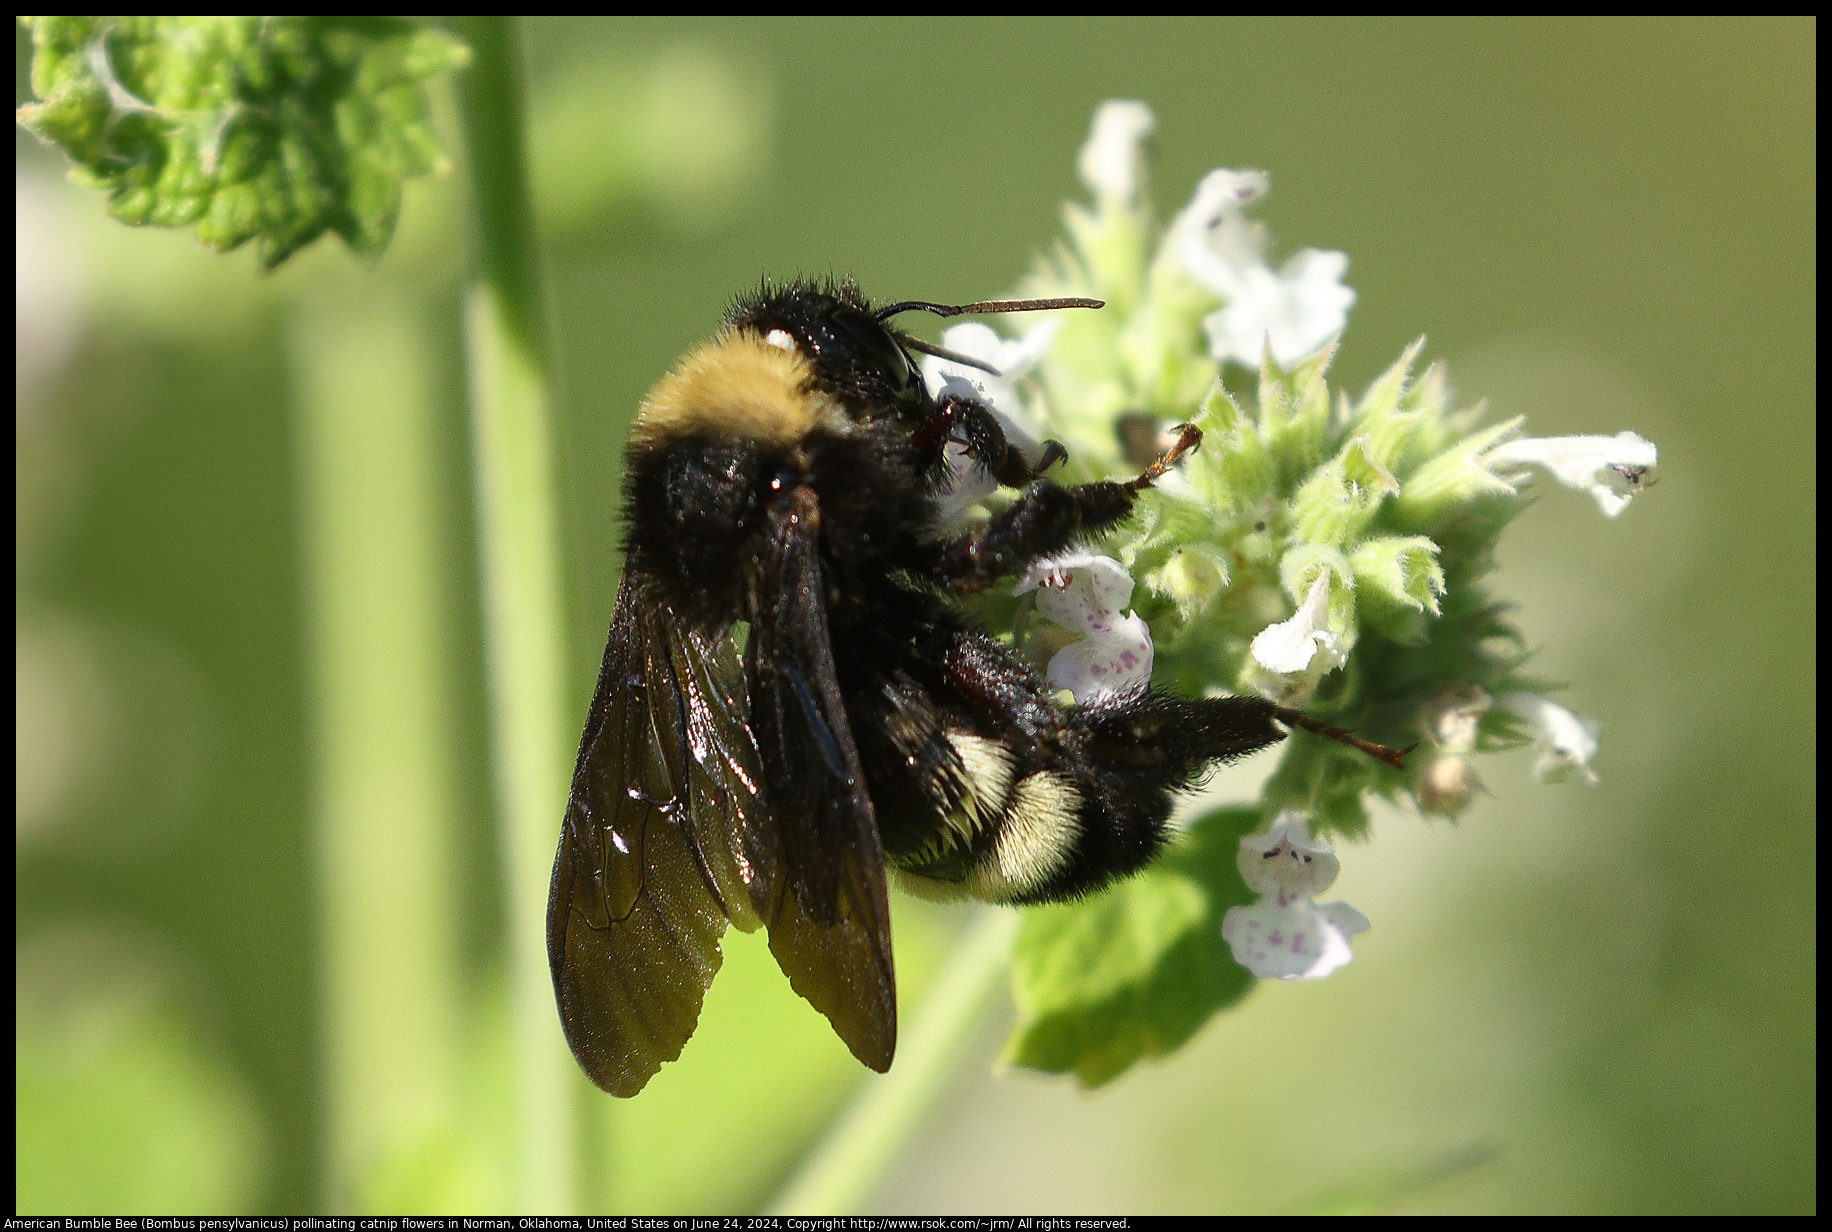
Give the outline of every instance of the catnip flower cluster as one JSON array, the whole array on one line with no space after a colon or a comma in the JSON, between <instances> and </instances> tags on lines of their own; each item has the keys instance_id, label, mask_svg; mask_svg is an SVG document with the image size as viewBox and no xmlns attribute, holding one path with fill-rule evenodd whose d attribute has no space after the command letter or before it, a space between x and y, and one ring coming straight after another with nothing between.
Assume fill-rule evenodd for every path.
<instances>
[{"instance_id":1,"label":"catnip flower cluster","mask_svg":"<svg viewBox=\"0 0 1832 1232\"><path fill-rule=\"evenodd\" d=\"M1288 740L1258 802L1264 827L1241 841L1242 880L1256 900L1228 910L1224 932L1237 960L1260 978L1321 976L1342 965L1367 920L1345 904L1312 904L1340 868L1330 846L1310 831L1363 836L1370 793L1435 816L1457 817L1481 790L1475 757L1533 741L1537 777L1594 779L1597 726L1544 697L1549 687L1522 674L1527 648L1484 583L1501 529L1527 505L1522 492L1536 466L1616 518L1651 481L1656 446L1637 435L1523 438L1520 419L1481 426L1481 408L1455 409L1442 364L1414 372L1421 339L1356 399L1327 385L1327 371L1354 301L1344 253L1305 248L1274 265L1269 235L1247 212L1271 187L1264 171L1213 170L1166 227L1154 224L1142 146L1155 121L1142 102L1107 102L1098 111L1077 165L1093 204L1065 206L1066 240L1038 261L1021 295L1099 297L1105 310L1045 315L1015 339L977 322L945 330L942 346L998 368L998 377L933 356L922 362L931 390L977 397L995 410L1014 445L1034 459L1045 438L1068 446L1061 483L1133 476L1160 451L1163 430L1188 421L1203 430L1201 446L1141 497L1133 520L1101 541L1037 565L1009 594L987 599L991 627L1006 629L1052 684L1084 702L1157 684L1183 694L1258 693L1390 746L1417 746L1402 770L1301 733ZM996 496L996 485L959 449L942 517L959 521Z\"/></svg>"}]
</instances>

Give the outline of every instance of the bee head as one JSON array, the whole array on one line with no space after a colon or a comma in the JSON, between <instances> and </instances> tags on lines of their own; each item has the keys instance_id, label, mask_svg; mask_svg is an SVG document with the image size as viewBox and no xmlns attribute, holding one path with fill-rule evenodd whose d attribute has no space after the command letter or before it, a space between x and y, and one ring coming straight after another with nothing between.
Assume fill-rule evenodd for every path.
<instances>
[{"instance_id":1,"label":"bee head","mask_svg":"<svg viewBox=\"0 0 1832 1232\"><path fill-rule=\"evenodd\" d=\"M921 377L906 348L906 338L884 325L852 282L841 281L822 285L798 282L776 289L766 287L756 295L740 300L726 316L725 331L753 334L782 349L795 351L810 363L813 387L839 401L856 421L873 422L889 414L916 423L926 415L929 403Z\"/></svg>"}]
</instances>

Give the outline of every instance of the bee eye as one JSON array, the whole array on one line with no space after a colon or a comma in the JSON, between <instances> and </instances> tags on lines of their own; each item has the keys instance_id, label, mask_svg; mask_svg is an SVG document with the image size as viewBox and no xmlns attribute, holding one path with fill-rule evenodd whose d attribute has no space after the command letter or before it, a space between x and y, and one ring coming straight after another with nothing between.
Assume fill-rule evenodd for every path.
<instances>
[{"instance_id":1,"label":"bee eye","mask_svg":"<svg viewBox=\"0 0 1832 1232\"><path fill-rule=\"evenodd\" d=\"M844 339L850 343L858 360L876 368L887 381L893 391L901 392L910 386L915 376L906 353L881 324L856 309L841 304L831 315L832 323Z\"/></svg>"}]
</instances>

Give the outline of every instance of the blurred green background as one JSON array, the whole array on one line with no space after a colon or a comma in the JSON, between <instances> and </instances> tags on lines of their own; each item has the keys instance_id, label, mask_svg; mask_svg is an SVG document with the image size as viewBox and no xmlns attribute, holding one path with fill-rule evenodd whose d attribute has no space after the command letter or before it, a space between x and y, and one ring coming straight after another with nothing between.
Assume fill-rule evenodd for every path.
<instances>
[{"instance_id":1,"label":"blurred green background","mask_svg":"<svg viewBox=\"0 0 1832 1232\"><path fill-rule=\"evenodd\" d=\"M1333 891L1374 920L1351 965L1324 982L1264 987L1177 1056L1091 1093L1023 1072L991 1073L1004 1007L870 1202L881 1212L1807 1212L1815 1207L1815 24L1811 21L567 21L530 22L531 151L556 341L572 708L584 715L615 587L619 442L640 392L759 275L854 273L872 296L960 301L1004 292L1055 234L1090 114L1103 98L1143 98L1157 111L1155 198L1167 216L1212 166L1268 168L1274 260L1303 245L1345 250L1358 299L1333 375L1356 392L1421 332L1461 393L1543 435L1635 429L1661 447L1661 482L1615 522L1550 482L1503 542L1497 579L1566 705L1602 723L1599 785L1538 786L1525 751L1484 763L1489 791L1455 827L1386 812ZM492 822L458 296L464 258L457 180L415 182L394 249L372 267L323 242L271 278L178 235L120 228L30 138L17 134L17 1210L22 1212L505 1211L515 1190L503 962L506 919ZM633 1103L581 1095L594 1131L589 1201L608 1212L739 1213L765 1203L865 1074L774 970L759 939L734 937L696 1039ZM900 898L896 942L906 1012L964 917ZM316 671L335 647L356 648L360 672Z\"/></svg>"}]
</instances>

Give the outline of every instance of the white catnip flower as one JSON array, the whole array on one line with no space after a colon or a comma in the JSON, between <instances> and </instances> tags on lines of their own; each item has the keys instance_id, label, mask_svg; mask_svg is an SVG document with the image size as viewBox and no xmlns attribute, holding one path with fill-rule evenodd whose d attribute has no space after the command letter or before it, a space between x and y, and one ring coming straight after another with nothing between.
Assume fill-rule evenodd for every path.
<instances>
[{"instance_id":1,"label":"white catnip flower","mask_svg":"<svg viewBox=\"0 0 1832 1232\"><path fill-rule=\"evenodd\" d=\"M1540 696L1522 692L1509 692L1497 696L1494 704L1526 721L1535 733L1535 746L1539 754L1533 769L1541 782L1561 782L1574 771L1588 782L1595 783L1598 777L1589 764L1599 750L1598 725L1595 721L1581 718L1569 710Z\"/></svg>"},{"instance_id":2,"label":"white catnip flower","mask_svg":"<svg viewBox=\"0 0 1832 1232\"><path fill-rule=\"evenodd\" d=\"M1033 465L1043 456L1037 417L1024 403L1015 384L1032 372L1062 322L1053 316L1029 330L1022 339L1005 339L981 322L969 322L945 330L940 344L947 350L988 363L999 375L928 354L921 361L922 376L932 396L938 400L951 396L979 402L990 409L1004 431L1007 444ZM999 486L983 465L976 464L961 441L950 439L945 450L951 477L938 495L937 527L954 529L965 522L967 511L987 499Z\"/></svg>"},{"instance_id":3,"label":"white catnip flower","mask_svg":"<svg viewBox=\"0 0 1832 1232\"><path fill-rule=\"evenodd\" d=\"M1236 863L1249 889L1260 897L1254 904L1230 907L1221 927L1235 960L1260 979L1323 978L1352 959L1350 938L1371 928L1366 916L1342 901L1319 905L1312 900L1336 881L1341 865L1328 842L1310 837L1307 820L1294 810L1282 811L1267 831L1242 837Z\"/></svg>"},{"instance_id":4,"label":"white catnip flower","mask_svg":"<svg viewBox=\"0 0 1832 1232\"><path fill-rule=\"evenodd\" d=\"M1297 612L1287 620L1270 625L1253 638L1249 648L1256 665L1254 686L1263 695L1284 705L1310 695L1321 678L1342 665L1348 659L1327 623L1332 573L1326 570L1320 573Z\"/></svg>"},{"instance_id":5,"label":"white catnip flower","mask_svg":"<svg viewBox=\"0 0 1832 1232\"><path fill-rule=\"evenodd\" d=\"M1512 440L1489 450L1482 460L1490 469L1511 464L1537 464L1546 467L1562 485L1592 494L1605 516L1614 518L1627 508L1633 497L1652 482L1648 476L1657 463L1657 446L1630 430L1612 436L1590 435Z\"/></svg>"},{"instance_id":6,"label":"white catnip flower","mask_svg":"<svg viewBox=\"0 0 1832 1232\"><path fill-rule=\"evenodd\" d=\"M1051 622L1082 636L1053 655L1045 675L1052 688L1070 690L1078 702L1085 703L1138 692L1149 682L1154 649L1148 627L1136 613L1122 611L1131 599L1135 582L1120 563L1109 558L1078 550L1032 565L1014 590L1018 594L1037 591L1037 610Z\"/></svg>"},{"instance_id":7,"label":"white catnip flower","mask_svg":"<svg viewBox=\"0 0 1832 1232\"><path fill-rule=\"evenodd\" d=\"M1137 101L1115 100L1103 103L1096 112L1091 131L1078 156L1078 172L1083 183L1102 201L1112 200L1128 210L1135 205L1143 180L1143 143L1156 124L1149 106Z\"/></svg>"},{"instance_id":8,"label":"white catnip flower","mask_svg":"<svg viewBox=\"0 0 1832 1232\"><path fill-rule=\"evenodd\" d=\"M1318 350L1343 330L1356 293L1341 282L1349 261L1343 252L1305 249L1293 255L1276 273L1265 260L1267 241L1262 227L1245 219L1243 207L1266 193L1269 179L1264 172L1222 170L1209 173L1171 230L1177 254L1189 276L1227 301L1222 308L1205 317L1202 323L1213 358L1257 369L1266 354L1286 369Z\"/></svg>"},{"instance_id":9,"label":"white catnip flower","mask_svg":"<svg viewBox=\"0 0 1832 1232\"><path fill-rule=\"evenodd\" d=\"M1431 748L1416 754L1424 759L1412 794L1423 814L1455 818L1463 812L1483 788L1469 757L1476 751L1480 720L1494 705L1494 700L1479 686L1461 683L1442 690L1426 702L1420 719Z\"/></svg>"}]
</instances>

